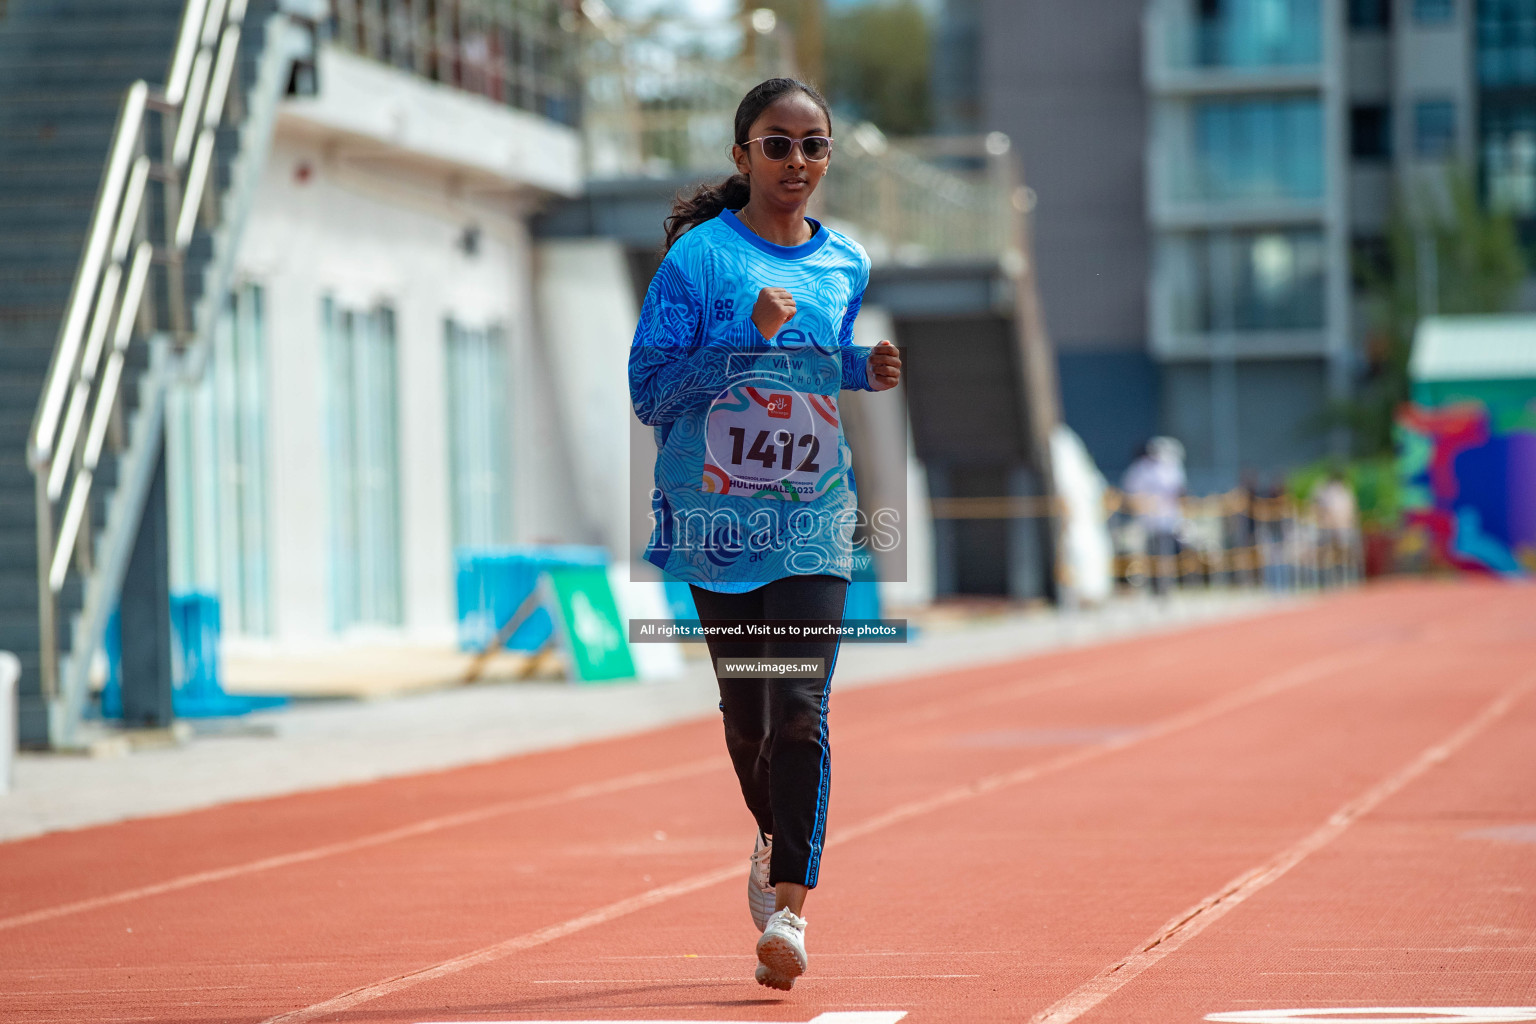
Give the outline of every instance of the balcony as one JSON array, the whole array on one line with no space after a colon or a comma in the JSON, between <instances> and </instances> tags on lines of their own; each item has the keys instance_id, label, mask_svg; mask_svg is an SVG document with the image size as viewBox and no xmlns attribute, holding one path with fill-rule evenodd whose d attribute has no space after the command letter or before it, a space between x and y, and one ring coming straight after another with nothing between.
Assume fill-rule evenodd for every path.
<instances>
[{"instance_id":1,"label":"balcony","mask_svg":"<svg viewBox=\"0 0 1536 1024\"><path fill-rule=\"evenodd\" d=\"M735 36L659 19L638 26L613 19L593 20L584 57L583 127L589 179L596 182L652 178L660 181L719 180L729 173L733 115L740 98L762 78L795 73L788 38L754 29L750 17ZM1014 194L1009 168L1009 140L1001 134L939 141L890 140L873 124L850 119L833 111L835 151L824 182L812 201L811 213L858 239L876 264L991 263L1015 260L1013 216L1024 210L1025 196Z\"/></svg>"},{"instance_id":2,"label":"balcony","mask_svg":"<svg viewBox=\"0 0 1536 1024\"><path fill-rule=\"evenodd\" d=\"M441 84L574 127L579 116L578 58L580 49L579 18L572 0L525 0L516 4L491 0L330 0L326 31L334 47Z\"/></svg>"},{"instance_id":3,"label":"balcony","mask_svg":"<svg viewBox=\"0 0 1536 1024\"><path fill-rule=\"evenodd\" d=\"M1223 93L1313 90L1323 87L1323 29L1320 10L1328 0L1152 0L1147 9L1144 36L1145 76L1150 91L1162 95L1193 95Z\"/></svg>"},{"instance_id":4,"label":"balcony","mask_svg":"<svg viewBox=\"0 0 1536 1024\"><path fill-rule=\"evenodd\" d=\"M1159 240L1149 298L1154 352L1163 359L1258 358L1318 357L1329 352L1325 235L1317 228L1265 229L1255 230L1216 230L1166 235Z\"/></svg>"},{"instance_id":5,"label":"balcony","mask_svg":"<svg viewBox=\"0 0 1536 1024\"><path fill-rule=\"evenodd\" d=\"M1207 226L1294 225L1320 222L1326 216L1327 169L1322 105L1318 97L1273 95L1159 100L1154 105L1148 152L1149 208L1153 224L1163 229L1187 229Z\"/></svg>"}]
</instances>

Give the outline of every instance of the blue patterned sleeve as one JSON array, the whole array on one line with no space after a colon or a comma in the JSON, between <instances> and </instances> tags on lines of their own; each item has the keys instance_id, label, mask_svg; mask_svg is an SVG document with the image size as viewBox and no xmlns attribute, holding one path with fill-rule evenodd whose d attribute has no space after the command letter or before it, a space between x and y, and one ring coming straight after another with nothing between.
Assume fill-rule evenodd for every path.
<instances>
[{"instance_id":1,"label":"blue patterned sleeve","mask_svg":"<svg viewBox=\"0 0 1536 1024\"><path fill-rule=\"evenodd\" d=\"M637 417L646 425L655 426L672 422L679 416L712 400L727 384L731 368L730 354L743 350L735 331L717 340L709 339L705 328L704 303L698 288L683 270L679 260L666 259L650 284L640 315L629 358L629 378L632 401ZM761 338L754 327L749 333Z\"/></svg>"},{"instance_id":2,"label":"blue patterned sleeve","mask_svg":"<svg viewBox=\"0 0 1536 1024\"><path fill-rule=\"evenodd\" d=\"M854 323L861 308L864 289L868 280L868 264L866 263L863 276L863 282L858 292L850 302L845 313L839 335L839 345L842 361L842 389L872 390L868 379L868 360L872 348L854 344Z\"/></svg>"}]
</instances>

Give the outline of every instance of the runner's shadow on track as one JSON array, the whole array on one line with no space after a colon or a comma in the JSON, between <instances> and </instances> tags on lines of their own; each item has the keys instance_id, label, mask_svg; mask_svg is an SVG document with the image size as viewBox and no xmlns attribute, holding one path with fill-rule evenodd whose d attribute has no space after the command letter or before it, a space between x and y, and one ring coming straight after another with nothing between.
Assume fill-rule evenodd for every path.
<instances>
[{"instance_id":1,"label":"runner's shadow on track","mask_svg":"<svg viewBox=\"0 0 1536 1024\"><path fill-rule=\"evenodd\" d=\"M606 989L599 995L564 993L547 997L478 1004L429 1005L416 1008L382 1010L365 1008L326 1015L330 1021L407 1022L488 1019L494 1015L522 1015L542 1010L557 1010L563 1015L576 1012L614 1013L622 1010L683 1009L732 1009L778 1006L789 997L761 996L751 998L670 1000L644 998L684 990L707 988L736 987L739 981L663 983ZM643 1004L637 1005L630 1000L640 1000Z\"/></svg>"}]
</instances>

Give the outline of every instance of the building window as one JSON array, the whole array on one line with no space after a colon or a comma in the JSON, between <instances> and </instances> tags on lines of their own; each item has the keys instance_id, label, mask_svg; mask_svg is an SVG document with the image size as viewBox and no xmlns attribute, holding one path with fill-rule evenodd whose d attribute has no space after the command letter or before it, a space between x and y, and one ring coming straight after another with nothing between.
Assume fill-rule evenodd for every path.
<instances>
[{"instance_id":1,"label":"building window","mask_svg":"<svg viewBox=\"0 0 1536 1024\"><path fill-rule=\"evenodd\" d=\"M450 486L452 495L453 541L455 548L481 548L509 542L509 489L507 485L507 390L504 335L500 328L470 329L449 320L445 326L448 397Z\"/></svg>"},{"instance_id":2,"label":"building window","mask_svg":"<svg viewBox=\"0 0 1536 1024\"><path fill-rule=\"evenodd\" d=\"M1391 27L1391 0L1348 0L1348 24L1353 29L1366 31L1373 30L1385 30Z\"/></svg>"},{"instance_id":3,"label":"building window","mask_svg":"<svg viewBox=\"0 0 1536 1024\"><path fill-rule=\"evenodd\" d=\"M1446 100L1419 101L1415 106L1415 154L1424 159L1442 159L1453 155L1456 145L1456 110L1454 102Z\"/></svg>"},{"instance_id":4,"label":"building window","mask_svg":"<svg viewBox=\"0 0 1536 1024\"><path fill-rule=\"evenodd\" d=\"M1326 283L1323 237L1317 230L1271 230L1267 231L1212 232L1171 238L1161 250L1162 278L1168 285L1177 330L1196 333L1316 330L1324 327Z\"/></svg>"},{"instance_id":5,"label":"building window","mask_svg":"<svg viewBox=\"0 0 1536 1024\"><path fill-rule=\"evenodd\" d=\"M1536 104L1515 106L1489 106L1484 108L1481 135L1481 154L1485 193L1490 206L1522 218L1536 217Z\"/></svg>"},{"instance_id":6,"label":"building window","mask_svg":"<svg viewBox=\"0 0 1536 1024\"><path fill-rule=\"evenodd\" d=\"M332 620L337 631L359 624L399 625L403 622L395 317L387 306L365 311L345 309L326 298L322 309L327 346L331 544Z\"/></svg>"},{"instance_id":7,"label":"building window","mask_svg":"<svg viewBox=\"0 0 1536 1024\"><path fill-rule=\"evenodd\" d=\"M1200 101L1194 107L1195 163L1192 180L1179 185L1194 192L1191 197L1209 201L1318 199L1324 191L1324 148L1321 104L1314 98L1270 100Z\"/></svg>"},{"instance_id":8,"label":"building window","mask_svg":"<svg viewBox=\"0 0 1536 1024\"><path fill-rule=\"evenodd\" d=\"M1498 87L1536 85L1536 5L1526 0L1481 0L1477 6L1477 57L1479 78L1485 86Z\"/></svg>"},{"instance_id":9,"label":"building window","mask_svg":"<svg viewBox=\"0 0 1536 1024\"><path fill-rule=\"evenodd\" d=\"M1357 236L1351 240L1351 284L1356 293L1363 294L1389 280L1392 268L1390 243L1383 235Z\"/></svg>"},{"instance_id":10,"label":"building window","mask_svg":"<svg viewBox=\"0 0 1536 1024\"><path fill-rule=\"evenodd\" d=\"M1321 34L1318 0L1197 0L1195 25L1197 64L1208 67L1253 67L1313 64L1320 60Z\"/></svg>"},{"instance_id":11,"label":"building window","mask_svg":"<svg viewBox=\"0 0 1536 1024\"><path fill-rule=\"evenodd\" d=\"M1413 9L1414 19L1418 24L1433 25L1442 25L1453 21L1455 17L1455 0L1413 0Z\"/></svg>"},{"instance_id":12,"label":"building window","mask_svg":"<svg viewBox=\"0 0 1536 1024\"><path fill-rule=\"evenodd\" d=\"M264 292L257 284L244 284L231 290L214 324L207 352L207 370L194 381L179 380L167 391L165 413L171 588L178 595L217 595L222 628L231 635L260 636L271 632L270 555L267 427L266 342Z\"/></svg>"},{"instance_id":13,"label":"building window","mask_svg":"<svg viewBox=\"0 0 1536 1024\"><path fill-rule=\"evenodd\" d=\"M227 319L214 338L214 379L217 415L216 435L219 461L219 570L223 620L230 629L246 635L266 635L270 630L268 563L266 444L265 316L263 288L249 283L232 294Z\"/></svg>"},{"instance_id":14,"label":"building window","mask_svg":"<svg viewBox=\"0 0 1536 1024\"><path fill-rule=\"evenodd\" d=\"M1390 108L1385 105L1362 105L1351 108L1350 125L1351 157L1361 160L1377 160L1391 158L1391 127Z\"/></svg>"}]
</instances>

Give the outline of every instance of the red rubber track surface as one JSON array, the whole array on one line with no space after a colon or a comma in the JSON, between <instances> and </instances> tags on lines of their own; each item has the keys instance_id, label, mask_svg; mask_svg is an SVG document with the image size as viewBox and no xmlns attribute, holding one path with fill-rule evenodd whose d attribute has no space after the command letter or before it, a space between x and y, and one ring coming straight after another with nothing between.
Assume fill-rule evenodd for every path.
<instances>
[{"instance_id":1,"label":"red rubber track surface","mask_svg":"<svg viewBox=\"0 0 1536 1024\"><path fill-rule=\"evenodd\" d=\"M804 1022L825 1011L904 1010L908 1021L1195 1022L1208 1013L1271 1007L1536 1006L1536 588L1464 582L1397 584L1327 597L1280 614L840 693L832 699L833 793L821 884L806 905L811 971L784 996L752 983L754 938L742 888L753 835L710 708L680 727L460 769L59 834L0 846L0 1020L229 1022L676 1019Z\"/></svg>"}]
</instances>

